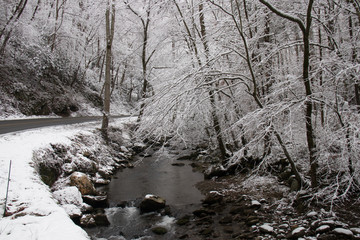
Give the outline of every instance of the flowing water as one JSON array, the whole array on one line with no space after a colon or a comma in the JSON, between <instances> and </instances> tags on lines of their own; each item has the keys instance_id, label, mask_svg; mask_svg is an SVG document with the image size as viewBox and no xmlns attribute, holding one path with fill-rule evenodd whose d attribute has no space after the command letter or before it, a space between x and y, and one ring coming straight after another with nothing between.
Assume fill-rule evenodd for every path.
<instances>
[{"instance_id":1,"label":"flowing water","mask_svg":"<svg viewBox=\"0 0 360 240\"><path fill-rule=\"evenodd\" d=\"M144 158L139 156L135 157L135 169L125 169L115 174L110 184L103 189L108 192L110 208L105 210L111 224L109 227L104 227L91 229L87 229L89 235L96 239L122 240L135 239L174 239L175 225L175 218L154 213L140 215L139 209L134 206L138 200L148 194L152 194L157 195L165 199L167 204L170 205L172 216L181 216L194 210L200 205L200 201L203 197L199 191L195 188L195 184L203 180L203 174L193 171L189 161L181 161L175 160L180 156L164 148L154 153L151 157ZM160 226L167 229L168 233L162 236L156 236L152 233L151 228L156 226ZM129 204L124 208L115 206L125 201ZM186 166L173 166L172 163L184 163Z\"/></svg>"}]
</instances>

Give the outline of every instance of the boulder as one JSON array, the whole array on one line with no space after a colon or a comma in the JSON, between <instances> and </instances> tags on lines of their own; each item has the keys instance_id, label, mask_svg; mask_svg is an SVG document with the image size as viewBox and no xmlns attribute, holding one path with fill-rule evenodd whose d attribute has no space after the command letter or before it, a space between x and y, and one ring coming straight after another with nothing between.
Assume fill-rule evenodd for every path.
<instances>
[{"instance_id":1,"label":"boulder","mask_svg":"<svg viewBox=\"0 0 360 240\"><path fill-rule=\"evenodd\" d=\"M161 209L165 208L166 201L162 198L161 197L149 194L145 196L145 197L140 204L139 208L141 213L145 213L157 211Z\"/></svg>"},{"instance_id":2,"label":"boulder","mask_svg":"<svg viewBox=\"0 0 360 240\"><path fill-rule=\"evenodd\" d=\"M83 197L83 201L88 204L92 206L94 208L105 208L109 206L108 200L107 196L100 196L84 195Z\"/></svg>"},{"instance_id":3,"label":"boulder","mask_svg":"<svg viewBox=\"0 0 360 240\"><path fill-rule=\"evenodd\" d=\"M75 186L78 188L82 195L96 195L96 191L94 186L87 175L83 173L79 172L74 172L70 177L70 184L71 186Z\"/></svg>"}]
</instances>

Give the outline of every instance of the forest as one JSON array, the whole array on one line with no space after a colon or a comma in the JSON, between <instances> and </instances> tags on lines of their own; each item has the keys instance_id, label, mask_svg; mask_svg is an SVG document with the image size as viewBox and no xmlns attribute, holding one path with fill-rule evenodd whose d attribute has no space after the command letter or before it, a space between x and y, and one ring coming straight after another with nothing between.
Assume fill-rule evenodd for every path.
<instances>
[{"instance_id":1,"label":"forest","mask_svg":"<svg viewBox=\"0 0 360 240\"><path fill-rule=\"evenodd\" d=\"M105 1L85 0L1 0L0 19L0 54L1 68L11 67L15 73L25 66L36 75L40 85L47 85L41 80L47 77L45 69L54 69L64 77L59 79L65 90L85 85L103 99L104 120L102 128L107 130L107 119L112 108L121 102L135 108L138 125L135 133L145 139L160 141L171 139L191 148L199 145L206 146L225 169L251 165L252 174L270 174L277 171L274 166L285 164L293 176L292 189L296 191L306 189L312 193L308 201L329 203L346 201L351 198L358 198L360 175L360 6L359 0L193 0L109 0ZM10 88L3 82L1 92L10 96L18 93L25 83L19 80Z\"/></svg>"}]
</instances>

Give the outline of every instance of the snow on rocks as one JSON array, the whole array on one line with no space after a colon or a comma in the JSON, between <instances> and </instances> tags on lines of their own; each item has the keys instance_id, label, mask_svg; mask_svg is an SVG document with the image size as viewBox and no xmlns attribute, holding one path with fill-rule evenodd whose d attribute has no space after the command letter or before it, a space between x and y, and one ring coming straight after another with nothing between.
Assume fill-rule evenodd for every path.
<instances>
[{"instance_id":1,"label":"snow on rocks","mask_svg":"<svg viewBox=\"0 0 360 240\"><path fill-rule=\"evenodd\" d=\"M350 229L354 234L359 235L360 235L360 228L350 228Z\"/></svg>"},{"instance_id":2,"label":"snow on rocks","mask_svg":"<svg viewBox=\"0 0 360 240\"><path fill-rule=\"evenodd\" d=\"M351 238L354 236L353 232L347 229L341 228L336 228L332 231L336 234L340 236L345 236Z\"/></svg>"},{"instance_id":3,"label":"snow on rocks","mask_svg":"<svg viewBox=\"0 0 360 240\"><path fill-rule=\"evenodd\" d=\"M295 229L291 232L291 234L290 238L299 238L304 236L306 232L306 228L304 227L299 227Z\"/></svg>"},{"instance_id":4,"label":"snow on rocks","mask_svg":"<svg viewBox=\"0 0 360 240\"><path fill-rule=\"evenodd\" d=\"M53 177L58 177L59 174L69 175L83 167L82 160L88 164L95 155L84 154L85 148L78 153L77 149L87 147L90 153L97 152L96 159L92 160L100 161L98 165L91 164L87 166L90 170L95 171L99 168L105 167L109 163L115 166L116 162L112 159L102 162L103 156L107 154L110 156L109 151L103 151L99 137L92 131L99 123L87 123L68 126L50 127L23 132L0 135L0 176L7 176L8 172L9 161L12 160L12 165L10 186L7 211L7 217L0 217L0 239L5 240L30 239L46 240L50 239L55 240L65 239L88 240L89 238L85 231L78 226L70 219L69 215L81 215L80 209L90 211L91 207L82 203L78 191L67 186L67 181L62 180L52 186L54 179L49 179L49 186L44 183L39 174L36 161L41 159L43 164L47 161L53 161L57 164L64 164L49 167L56 167ZM0 197L5 196L7 180L5 177L0 177ZM122 125L124 120L116 120L115 125ZM80 142L84 140L89 142L81 146ZM0 205L0 212L4 211L4 205ZM56 191L52 195L50 185ZM70 194L68 199L64 198L66 193ZM67 146L63 150L60 146ZM80 161L72 161L76 158ZM63 206L58 205L59 201Z\"/></svg>"},{"instance_id":5,"label":"snow on rocks","mask_svg":"<svg viewBox=\"0 0 360 240\"><path fill-rule=\"evenodd\" d=\"M274 229L273 227L268 224L270 223L266 223L264 224L260 226L259 225L259 230L263 233L272 234L274 233Z\"/></svg>"},{"instance_id":6,"label":"snow on rocks","mask_svg":"<svg viewBox=\"0 0 360 240\"><path fill-rule=\"evenodd\" d=\"M331 230L331 227L328 225L323 225L321 226L316 229L316 233L323 233L327 232Z\"/></svg>"},{"instance_id":7,"label":"snow on rocks","mask_svg":"<svg viewBox=\"0 0 360 240\"><path fill-rule=\"evenodd\" d=\"M145 213L152 212L165 208L166 201L162 198L161 197L150 194L147 194L140 204L139 208L141 213Z\"/></svg>"},{"instance_id":8,"label":"snow on rocks","mask_svg":"<svg viewBox=\"0 0 360 240\"><path fill-rule=\"evenodd\" d=\"M27 239L37 239L41 240L52 239L75 239L82 240L89 239L86 233L79 227L74 224L64 209L57 204L50 191L48 186L43 183L38 175L34 171L32 159L34 150L47 146L50 140L53 142L59 142L63 144L71 144L69 137L79 133L86 134L91 134L84 129L81 130L69 127L52 127L45 130L36 130L20 133L2 135L0 139L0 173L1 176L7 176L9 160L12 160L12 168L9 195L8 204L8 217L0 218L0 239L6 240ZM0 182L1 196L5 196L5 192L7 181L5 178L0 178ZM21 146L21 151L18 150Z\"/></svg>"},{"instance_id":9,"label":"snow on rocks","mask_svg":"<svg viewBox=\"0 0 360 240\"><path fill-rule=\"evenodd\" d=\"M54 198L59 201L59 202L61 205L68 204L72 204L78 206L82 206L83 202L81 194L77 187L73 186L71 187L67 187L61 190L54 191L53 194Z\"/></svg>"},{"instance_id":10,"label":"snow on rocks","mask_svg":"<svg viewBox=\"0 0 360 240\"><path fill-rule=\"evenodd\" d=\"M314 217L318 216L318 213L314 211L310 211L312 212L309 212L306 216L311 218Z\"/></svg>"}]
</instances>

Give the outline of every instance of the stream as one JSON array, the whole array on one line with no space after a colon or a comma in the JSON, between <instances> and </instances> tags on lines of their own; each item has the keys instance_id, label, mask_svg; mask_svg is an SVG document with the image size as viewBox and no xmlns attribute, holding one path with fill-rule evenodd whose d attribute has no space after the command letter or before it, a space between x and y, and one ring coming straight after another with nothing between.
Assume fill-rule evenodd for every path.
<instances>
[{"instance_id":1,"label":"stream","mask_svg":"<svg viewBox=\"0 0 360 240\"><path fill-rule=\"evenodd\" d=\"M178 217L191 212L200 206L203 197L200 192L194 185L203 180L203 174L198 172L194 172L189 161L184 160L180 161L176 160L181 155L166 148L162 148L148 157L135 156L134 161L135 168L131 169L127 168L122 171L117 172L113 177L110 184L99 189L108 193L108 198L110 207L105 209L107 217L111 223L109 227L98 227L89 229L85 229L93 239L122 240L128 240L137 239L141 240L154 239L174 239L176 225L174 217ZM150 213L140 215L140 211L135 205L139 203L139 199L143 199L148 194L153 194L164 198L170 207L171 212L170 216L163 216L158 213ZM164 235L155 235L150 229L156 226L165 227L169 232ZM124 202L128 203L124 208L116 206ZM172 163L184 163L184 166L173 166Z\"/></svg>"}]
</instances>

